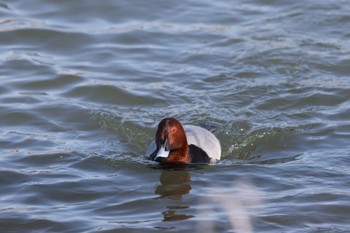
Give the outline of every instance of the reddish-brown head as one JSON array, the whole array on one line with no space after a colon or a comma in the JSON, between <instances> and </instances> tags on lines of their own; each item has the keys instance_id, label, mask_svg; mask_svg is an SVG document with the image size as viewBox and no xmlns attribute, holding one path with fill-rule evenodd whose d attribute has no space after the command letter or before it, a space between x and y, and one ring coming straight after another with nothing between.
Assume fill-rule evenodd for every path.
<instances>
[{"instance_id":1,"label":"reddish-brown head","mask_svg":"<svg viewBox=\"0 0 350 233\"><path fill-rule=\"evenodd\" d=\"M155 158L155 161L163 162L168 163L189 163L188 151L188 147L186 135L184 130L180 122L174 118L165 118L158 123L158 127L155 138L156 143L157 147L157 154Z\"/></svg>"}]
</instances>

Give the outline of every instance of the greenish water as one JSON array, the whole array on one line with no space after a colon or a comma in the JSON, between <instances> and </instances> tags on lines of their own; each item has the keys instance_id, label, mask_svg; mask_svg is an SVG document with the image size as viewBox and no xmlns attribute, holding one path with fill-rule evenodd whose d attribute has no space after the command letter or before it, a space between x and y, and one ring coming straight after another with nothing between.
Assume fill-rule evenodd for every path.
<instances>
[{"instance_id":1,"label":"greenish water","mask_svg":"<svg viewBox=\"0 0 350 233\"><path fill-rule=\"evenodd\" d=\"M184 1L180 2L158 1L0 1L0 232L11 232L261 232L350 232L350 190L349 149L350 129L350 2L345 0L309 1ZM164 169L142 157L154 135L158 120L171 115L186 124L211 124L214 128L223 148L222 161L213 166L191 166L185 169Z\"/></svg>"}]
</instances>

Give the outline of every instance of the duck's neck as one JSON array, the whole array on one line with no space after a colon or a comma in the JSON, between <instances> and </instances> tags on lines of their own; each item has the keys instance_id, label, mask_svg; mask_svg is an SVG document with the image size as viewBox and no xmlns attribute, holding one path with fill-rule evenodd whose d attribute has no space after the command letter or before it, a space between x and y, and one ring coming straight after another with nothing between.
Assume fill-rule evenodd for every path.
<instances>
[{"instance_id":1,"label":"duck's neck","mask_svg":"<svg viewBox=\"0 0 350 233\"><path fill-rule=\"evenodd\" d=\"M189 155L189 148L187 144L182 147L171 151L167 159L167 162L172 163L184 163L186 164L191 162L191 159Z\"/></svg>"}]
</instances>

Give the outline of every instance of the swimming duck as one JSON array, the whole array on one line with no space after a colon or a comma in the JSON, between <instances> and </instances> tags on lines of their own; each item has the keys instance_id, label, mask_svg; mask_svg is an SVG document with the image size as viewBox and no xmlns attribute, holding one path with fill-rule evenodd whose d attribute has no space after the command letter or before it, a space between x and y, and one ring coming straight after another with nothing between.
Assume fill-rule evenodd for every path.
<instances>
[{"instance_id":1,"label":"swimming duck","mask_svg":"<svg viewBox=\"0 0 350 233\"><path fill-rule=\"evenodd\" d=\"M193 163L214 163L218 160L220 160L221 154L221 148L220 143L213 133L206 129L198 126L190 125L182 125L179 121L174 118L165 118L160 121L155 135L155 139L151 142L146 154L147 158L157 162L166 163L184 164Z\"/></svg>"}]
</instances>

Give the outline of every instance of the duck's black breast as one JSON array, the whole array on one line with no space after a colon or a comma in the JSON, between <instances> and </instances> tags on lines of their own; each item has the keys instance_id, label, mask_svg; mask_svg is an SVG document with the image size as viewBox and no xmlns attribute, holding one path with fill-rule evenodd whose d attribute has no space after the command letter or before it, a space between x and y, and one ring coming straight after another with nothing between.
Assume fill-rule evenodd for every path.
<instances>
[{"instance_id":1,"label":"duck's black breast","mask_svg":"<svg viewBox=\"0 0 350 233\"><path fill-rule=\"evenodd\" d=\"M189 146L189 155L191 159L190 163L210 163L211 159L210 158L206 152L200 148L192 144L190 145Z\"/></svg>"}]
</instances>

